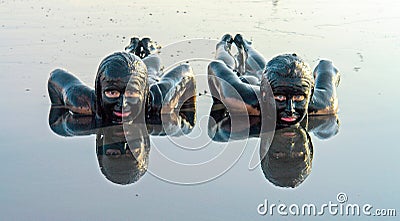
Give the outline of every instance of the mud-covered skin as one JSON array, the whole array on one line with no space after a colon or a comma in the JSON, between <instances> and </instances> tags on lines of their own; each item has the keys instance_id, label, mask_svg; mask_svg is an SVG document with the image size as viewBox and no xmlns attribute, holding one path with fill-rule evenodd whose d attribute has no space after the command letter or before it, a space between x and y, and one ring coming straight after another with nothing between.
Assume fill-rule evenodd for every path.
<instances>
[{"instance_id":1,"label":"mud-covered skin","mask_svg":"<svg viewBox=\"0 0 400 221\"><path fill-rule=\"evenodd\" d=\"M172 113L178 111L182 108L187 108L196 109L196 85L195 81L194 74L190 66L186 64L182 64L173 69L167 73L156 83L151 85L150 88L149 97L146 114L146 119L150 119L161 118L161 114L167 114ZM193 126L195 120L193 118Z\"/></svg>"},{"instance_id":2,"label":"mud-covered skin","mask_svg":"<svg viewBox=\"0 0 400 221\"><path fill-rule=\"evenodd\" d=\"M212 61L208 67L208 82L211 93L215 102L221 101L226 107L230 113L239 113L253 115L257 116L260 115L260 106L258 100L259 86L243 83L239 77L230 69L223 63L219 61Z\"/></svg>"},{"instance_id":3,"label":"mud-covered skin","mask_svg":"<svg viewBox=\"0 0 400 221\"><path fill-rule=\"evenodd\" d=\"M340 74L338 70L331 61L321 60L315 69L313 73L315 78L315 83L314 92L311 100L309 106L309 115L322 115L333 114L338 111L338 100L336 90L339 84L340 80Z\"/></svg>"},{"instance_id":4,"label":"mud-covered skin","mask_svg":"<svg viewBox=\"0 0 400 221\"><path fill-rule=\"evenodd\" d=\"M238 75L242 76L246 78L250 77L254 79L258 79L260 82L262 75L262 73L266 64L266 60L257 50L252 47L252 43L244 39L241 34L236 34L234 40L234 42L238 49L238 53L235 57L238 62L237 69Z\"/></svg>"},{"instance_id":5,"label":"mud-covered skin","mask_svg":"<svg viewBox=\"0 0 400 221\"><path fill-rule=\"evenodd\" d=\"M65 107L75 113L85 115L92 115L95 111L95 94L93 89L88 87L83 83L76 77L65 70L59 69L55 69L50 73L50 77L48 81L48 91L52 106L61 108Z\"/></svg>"},{"instance_id":6,"label":"mud-covered skin","mask_svg":"<svg viewBox=\"0 0 400 221\"><path fill-rule=\"evenodd\" d=\"M158 43L152 41L150 38L146 37L145 37L140 40L139 39L138 37L132 37L129 45L125 47L125 51L129 52L133 54L134 54L142 59L152 54L156 51L156 49L160 48L160 46L156 44Z\"/></svg>"},{"instance_id":7,"label":"mud-covered skin","mask_svg":"<svg viewBox=\"0 0 400 221\"><path fill-rule=\"evenodd\" d=\"M337 105L336 88L338 85L338 73L332 62L323 60L316 67L314 73L316 79L314 85L314 78L307 64L294 54L288 54L277 56L267 63L260 53L253 48L250 42L246 41L240 34L237 34L234 39L228 34L223 36L221 40L216 47L216 61L211 62L208 67L208 75L209 87L214 98L214 103L223 103L226 107L228 113L238 113L247 114L251 116L257 116L261 115L260 100L265 100L264 96L284 95L285 100L275 98L277 111L277 127L283 127L293 125L302 121L308 113L313 114L334 114L337 110ZM239 53L233 57L230 51L232 42L237 46ZM274 95L265 92L267 87L271 87ZM298 99L300 95L304 96L304 99ZM336 84L329 83L334 81Z\"/></svg>"},{"instance_id":8,"label":"mud-covered skin","mask_svg":"<svg viewBox=\"0 0 400 221\"><path fill-rule=\"evenodd\" d=\"M230 113L239 113L252 115L256 116L260 115L260 107L258 99L258 95L260 94L260 87L256 84L249 84L249 82L256 83L262 76L262 72L253 71L249 71L253 74L240 73L238 61L231 53L230 50L232 42L236 44L239 49L242 49L247 52L246 57L250 60L257 60L252 58L254 57L259 58L258 53L246 44L240 45L242 42L239 37L231 38L233 37L226 33L216 47L216 61L211 62L208 67L208 81L211 93L213 96L215 102L221 101L226 107ZM260 62L262 66L263 61L261 59L258 63L254 62L247 65L247 70L255 70ZM246 70L245 64L240 63L242 71Z\"/></svg>"},{"instance_id":9,"label":"mud-covered skin","mask_svg":"<svg viewBox=\"0 0 400 221\"><path fill-rule=\"evenodd\" d=\"M267 94L265 92L267 83L271 87L275 101L277 118L276 123L278 127L283 127L298 124L304 119L308 111L308 105L310 101L314 84L314 80L310 69L306 63L295 54L283 54L275 57L267 63L261 83L261 88L262 98Z\"/></svg>"},{"instance_id":10,"label":"mud-covered skin","mask_svg":"<svg viewBox=\"0 0 400 221\"><path fill-rule=\"evenodd\" d=\"M95 83L96 99L96 112L98 117L102 122L105 125L121 123L123 120L128 122L136 119L143 111L147 101L148 91L148 85L147 80L148 76L146 66L142 60L130 53L121 52L117 52L105 58L101 63L98 70ZM119 95L111 97L106 95L109 93L114 93Z\"/></svg>"},{"instance_id":11,"label":"mud-covered skin","mask_svg":"<svg viewBox=\"0 0 400 221\"><path fill-rule=\"evenodd\" d=\"M58 69L52 72L48 82L48 88L51 101L53 106L57 106L61 108L66 108L75 114L96 115L97 121L103 126L136 120L147 121L160 121L162 113L180 112L176 108L190 104L195 108L195 81L193 72L190 66L186 64L178 66L165 74L161 72L161 63L159 57L154 54L149 54L155 50L155 46L147 37L141 41L133 40L127 48L127 52L118 52L106 57L101 63L97 72L94 90L81 83L77 77L65 71ZM145 57L141 59L132 52L138 53ZM116 94L120 96L113 96Z\"/></svg>"}]
</instances>

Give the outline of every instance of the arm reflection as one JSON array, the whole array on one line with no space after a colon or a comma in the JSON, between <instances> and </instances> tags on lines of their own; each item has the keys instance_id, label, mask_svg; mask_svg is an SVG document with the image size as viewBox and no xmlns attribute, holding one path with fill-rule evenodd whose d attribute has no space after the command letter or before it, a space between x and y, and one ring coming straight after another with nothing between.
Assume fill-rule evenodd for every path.
<instances>
[{"instance_id":1,"label":"arm reflection","mask_svg":"<svg viewBox=\"0 0 400 221\"><path fill-rule=\"evenodd\" d=\"M340 123L338 116L335 114L333 115L329 115L311 116L309 117L308 126L308 131L313 133L316 137L322 140L328 139L333 137L337 135L339 131Z\"/></svg>"}]
</instances>

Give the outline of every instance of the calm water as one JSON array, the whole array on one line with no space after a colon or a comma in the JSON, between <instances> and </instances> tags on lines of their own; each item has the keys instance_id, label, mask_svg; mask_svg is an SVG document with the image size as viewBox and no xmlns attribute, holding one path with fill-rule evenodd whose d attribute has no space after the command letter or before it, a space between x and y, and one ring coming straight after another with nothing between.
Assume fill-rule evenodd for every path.
<instances>
[{"instance_id":1,"label":"calm water","mask_svg":"<svg viewBox=\"0 0 400 221\"><path fill-rule=\"evenodd\" d=\"M341 192L348 194L348 203L370 204L377 208L395 208L399 214L399 162L398 133L400 103L398 88L400 77L397 66L400 55L399 2L394 0L346 1L279 0L251 1L175 1L171 2L149 1L46 1L0 1L0 61L1 105L0 164L2 169L0 188L0 220L248 220L285 219L277 214L272 217L257 215L257 206L266 199L271 203L299 204L312 203L319 205L331 201L336 202L336 195ZM267 58L286 52L296 52L314 66L319 58L331 58L342 73L342 80L338 90L340 107L340 129L337 135L327 140L321 140L311 134L314 147L311 175L297 188L278 188L265 178L260 166L250 171L248 165L254 149L259 147L259 139L251 138L242 156L230 170L217 178L199 185L177 185L160 180L148 172L135 184L123 186L113 184L102 175L97 161L94 135L68 138L55 135L48 126L49 100L46 86L49 72L56 67L62 67L72 72L89 85L93 85L97 66L103 57L124 47L132 35L150 36L162 45L195 38L217 39L227 32L233 33L240 32L253 41L253 45ZM211 105L209 96L199 97L198 123L191 137L197 142L206 142L207 119L201 116L207 115ZM167 154L192 163L205 159L216 152L211 151L195 155L173 150L175 146L164 138L151 137L153 144L164 143ZM199 90L207 89L204 78L206 62L193 63L198 78ZM149 169L160 167L156 154L150 151ZM379 218L348 216L346 220L376 220ZM326 215L323 220L343 220L343 217ZM297 216L285 218L309 221L310 217ZM226 144L211 143L209 147L217 149ZM230 144L232 148L240 148L242 144L238 142ZM396 220L395 216L381 219ZM172 65L173 59L164 62Z\"/></svg>"}]
</instances>

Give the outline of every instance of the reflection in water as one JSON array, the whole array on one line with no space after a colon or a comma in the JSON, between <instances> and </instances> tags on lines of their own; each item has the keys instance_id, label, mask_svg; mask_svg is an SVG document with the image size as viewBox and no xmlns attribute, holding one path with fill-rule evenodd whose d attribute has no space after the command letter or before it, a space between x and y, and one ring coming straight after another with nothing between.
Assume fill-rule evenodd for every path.
<instances>
[{"instance_id":1,"label":"reflection in water","mask_svg":"<svg viewBox=\"0 0 400 221\"><path fill-rule=\"evenodd\" d=\"M270 141L270 136L261 132L261 118L252 116L234 116L235 121L242 120L241 127L231 127L232 121L231 117L220 104L214 104L211 110L208 128L209 135L214 141L221 142L228 142L231 140L237 140L246 139L249 137L261 137L260 152L261 167L266 179L276 186L294 188L298 186L307 178L311 171L313 156L313 145L309 132L311 132L320 139L327 139L337 135L339 128L339 120L337 115L309 116L306 121L301 124L283 128L275 131L274 137Z\"/></svg>"},{"instance_id":2,"label":"reflection in water","mask_svg":"<svg viewBox=\"0 0 400 221\"><path fill-rule=\"evenodd\" d=\"M49 125L53 132L62 136L76 136L96 134L96 151L100 169L104 176L110 181L116 184L124 185L134 183L140 179L147 171L149 161L150 141L149 135L160 136L166 135L179 136L190 133L194 127L195 117L195 97L192 97L181 105L179 111L174 111L166 116L158 115L148 119L146 123L142 122L137 122L114 125L103 127L97 127L95 116L84 116L73 114L67 109L51 107L49 117Z\"/></svg>"},{"instance_id":3,"label":"reflection in water","mask_svg":"<svg viewBox=\"0 0 400 221\"><path fill-rule=\"evenodd\" d=\"M310 136L308 134L302 126L293 126L291 127L283 128L275 131L275 134L271 144L265 139L261 139L260 156L265 156L261 162L261 168L266 178L275 185L281 187L296 187L304 181L310 173L312 164L313 154L313 147Z\"/></svg>"},{"instance_id":4,"label":"reflection in water","mask_svg":"<svg viewBox=\"0 0 400 221\"><path fill-rule=\"evenodd\" d=\"M146 130L146 126L142 124L131 125L131 128L126 133L135 133L130 136L129 145L125 137L124 129L122 125L118 125L102 128L97 131L96 138L96 151L100 169L107 179L117 184L124 184L122 185L133 183L140 179L147 170L148 164L148 159L150 147L150 140Z\"/></svg>"}]
</instances>

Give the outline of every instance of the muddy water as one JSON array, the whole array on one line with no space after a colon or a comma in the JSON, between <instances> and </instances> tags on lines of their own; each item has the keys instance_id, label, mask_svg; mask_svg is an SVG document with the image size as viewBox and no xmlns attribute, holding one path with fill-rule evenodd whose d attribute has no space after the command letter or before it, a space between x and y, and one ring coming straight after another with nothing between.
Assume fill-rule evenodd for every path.
<instances>
[{"instance_id":1,"label":"muddy water","mask_svg":"<svg viewBox=\"0 0 400 221\"><path fill-rule=\"evenodd\" d=\"M370 204L375 208L396 208L399 212L399 174L397 130L399 109L397 60L400 56L400 17L397 12L400 3L394 0L348 1L295 1L291 0L255 1L169 1L76 1L16 1L0 1L0 44L1 122L0 164L2 168L0 190L0 216L2 220L128 220L136 219L155 220L264 220L272 217L258 215L256 207L266 199L271 203L299 204L310 203L321 205L330 201L337 203L336 195L341 192L348 194L348 203ZM285 52L296 52L314 66L319 58L331 58L342 73L342 80L338 90L340 107L339 117L340 123L339 134L324 141L311 133L314 147L312 171L305 181L296 188L278 188L265 178L261 168L248 169L249 161L260 140L251 138L243 154L230 170L210 181L197 185L177 185L166 182L149 173L132 185L122 186L111 183L100 172L95 150L95 136L70 137L66 138L53 134L48 125L49 101L46 84L50 71L59 66L74 73L87 84L93 86L97 66L103 57L124 47L132 35L150 36L162 45L198 38L214 40L226 33L242 32L266 58ZM188 163L199 162L217 153L226 144L212 143L207 152L185 154L174 150L175 144L168 142L166 154ZM206 141L205 129L208 121L201 117L208 114L211 99L207 96L199 97L198 123L191 136L201 142ZM207 89L204 77L206 62L197 60L193 65L199 77L199 89ZM164 55L168 64L179 58L179 52ZM149 169L161 166L151 151ZM371 217L348 216L346 220L375 220ZM152 137L153 146L165 142L164 138ZM325 215L324 220L340 220L344 217ZM239 148L244 144L231 142L231 147ZM310 220L308 216L296 216L300 220ZM273 220L284 218L274 213ZM207 51L204 47L195 53Z\"/></svg>"}]
</instances>

